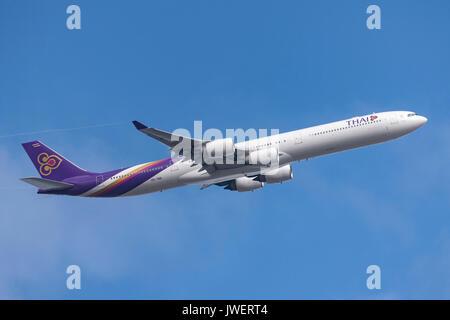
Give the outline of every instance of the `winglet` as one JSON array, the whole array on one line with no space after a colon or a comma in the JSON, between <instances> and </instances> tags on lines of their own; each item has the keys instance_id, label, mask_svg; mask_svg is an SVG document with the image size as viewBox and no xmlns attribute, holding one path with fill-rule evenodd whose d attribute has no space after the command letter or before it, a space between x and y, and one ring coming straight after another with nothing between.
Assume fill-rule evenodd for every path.
<instances>
[{"instance_id":1,"label":"winglet","mask_svg":"<svg viewBox=\"0 0 450 320\"><path fill-rule=\"evenodd\" d=\"M135 120L133 121L132 121L137 130L142 130L148 128L148 127L141 123Z\"/></svg>"}]
</instances>

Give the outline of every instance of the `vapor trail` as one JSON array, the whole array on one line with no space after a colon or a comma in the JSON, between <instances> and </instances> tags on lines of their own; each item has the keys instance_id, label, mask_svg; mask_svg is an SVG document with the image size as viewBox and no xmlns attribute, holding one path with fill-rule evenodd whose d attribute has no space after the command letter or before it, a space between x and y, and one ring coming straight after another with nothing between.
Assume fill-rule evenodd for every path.
<instances>
[{"instance_id":1,"label":"vapor trail","mask_svg":"<svg viewBox=\"0 0 450 320\"><path fill-rule=\"evenodd\" d=\"M123 125L126 123L111 123L107 124L102 124L85 126L72 128L68 128L50 129L37 131L16 133L5 135L1 135L0 138L7 138L12 137L29 135L46 133L59 132L72 131L85 129L94 128L104 127L111 126L116 126Z\"/></svg>"}]
</instances>

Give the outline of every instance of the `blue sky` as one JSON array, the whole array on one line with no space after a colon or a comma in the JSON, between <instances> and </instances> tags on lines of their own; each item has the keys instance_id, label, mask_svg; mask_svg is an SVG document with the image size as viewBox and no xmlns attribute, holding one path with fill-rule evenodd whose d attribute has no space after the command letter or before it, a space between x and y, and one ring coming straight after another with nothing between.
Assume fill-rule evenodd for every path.
<instances>
[{"instance_id":1,"label":"blue sky","mask_svg":"<svg viewBox=\"0 0 450 320\"><path fill-rule=\"evenodd\" d=\"M450 87L450 3L446 1L64 1L0 1L0 202L0 298L36 298L264 299L329 299L450 298L450 199L449 195ZM18 178L38 175L19 143L39 139L87 170L104 171L167 157L167 148L136 131L130 122L135 119L165 130L192 128L194 120L202 120L204 128L278 128L281 132L385 110L412 110L430 119L423 128L396 141L293 164L294 180L280 185L271 185L255 192L239 194L212 187L202 191L196 185L134 198L116 199L93 199L41 196ZM82 290L67 291L65 268L74 263L82 269ZM67 30L65 8L72 3L81 6L82 30ZM382 30L371 31L366 28L366 9L371 3L381 6ZM373 263L382 267L381 291L366 289L366 268ZM83 130L44 131L106 125Z\"/></svg>"}]
</instances>

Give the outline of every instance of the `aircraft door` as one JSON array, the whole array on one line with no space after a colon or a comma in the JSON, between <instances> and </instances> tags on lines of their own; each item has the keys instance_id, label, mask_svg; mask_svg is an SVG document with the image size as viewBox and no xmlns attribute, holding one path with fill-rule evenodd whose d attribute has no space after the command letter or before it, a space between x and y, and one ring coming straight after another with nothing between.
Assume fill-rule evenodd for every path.
<instances>
[{"instance_id":1,"label":"aircraft door","mask_svg":"<svg viewBox=\"0 0 450 320\"><path fill-rule=\"evenodd\" d=\"M103 183L103 176L101 175L99 176L97 176L96 179L96 185L98 185L102 183Z\"/></svg>"}]
</instances>

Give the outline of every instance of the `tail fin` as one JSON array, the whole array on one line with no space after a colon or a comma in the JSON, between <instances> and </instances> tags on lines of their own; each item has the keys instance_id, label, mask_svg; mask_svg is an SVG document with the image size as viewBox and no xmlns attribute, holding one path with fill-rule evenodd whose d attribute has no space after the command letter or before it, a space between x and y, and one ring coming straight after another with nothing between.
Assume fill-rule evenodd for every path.
<instances>
[{"instance_id":1,"label":"tail fin","mask_svg":"<svg viewBox=\"0 0 450 320\"><path fill-rule=\"evenodd\" d=\"M80 168L54 151L38 141L31 141L33 142L23 143L22 145L42 178L58 181L60 181L70 177L88 174L88 172Z\"/></svg>"}]
</instances>

